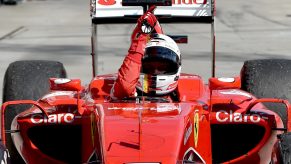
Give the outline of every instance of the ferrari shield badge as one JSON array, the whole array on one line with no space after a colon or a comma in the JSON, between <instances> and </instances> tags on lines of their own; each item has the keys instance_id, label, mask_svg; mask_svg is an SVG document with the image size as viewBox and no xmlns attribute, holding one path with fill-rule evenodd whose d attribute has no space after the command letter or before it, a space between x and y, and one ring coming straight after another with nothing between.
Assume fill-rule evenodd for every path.
<instances>
[{"instance_id":1,"label":"ferrari shield badge","mask_svg":"<svg viewBox=\"0 0 291 164\"><path fill-rule=\"evenodd\" d=\"M196 148L198 143L199 128L199 113L198 112L200 111L196 110L194 114L194 144Z\"/></svg>"}]
</instances>

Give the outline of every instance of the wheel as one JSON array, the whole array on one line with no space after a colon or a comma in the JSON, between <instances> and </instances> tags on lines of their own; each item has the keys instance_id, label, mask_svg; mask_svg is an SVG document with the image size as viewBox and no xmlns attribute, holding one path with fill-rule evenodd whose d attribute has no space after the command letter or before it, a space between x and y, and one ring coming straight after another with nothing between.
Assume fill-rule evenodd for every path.
<instances>
[{"instance_id":1,"label":"wheel","mask_svg":"<svg viewBox=\"0 0 291 164\"><path fill-rule=\"evenodd\" d=\"M3 164L10 164L10 156L8 151L5 147L1 141L0 143L0 163Z\"/></svg>"},{"instance_id":2,"label":"wheel","mask_svg":"<svg viewBox=\"0 0 291 164\"><path fill-rule=\"evenodd\" d=\"M277 98L289 100L291 103L291 91L290 93L291 85L291 60L279 59L265 59L263 60L251 60L245 62L241 71L242 89L254 95L258 98ZM281 118L284 123L285 127L286 127L287 116L284 104L272 103L265 103L266 107L270 110L276 112Z\"/></svg>"},{"instance_id":3,"label":"wheel","mask_svg":"<svg viewBox=\"0 0 291 164\"><path fill-rule=\"evenodd\" d=\"M7 101L18 100L36 100L49 91L49 77L66 78L66 72L64 68L62 63L54 61L35 61L17 61L10 64L6 71L4 79L3 90L3 103ZM6 130L11 129L11 125L12 121L16 115L20 113L31 106L27 105L19 105L17 106L10 106L6 109L5 118L5 126ZM12 163L23 163L22 158L21 158L12 142L11 135L7 133L7 147L10 153Z\"/></svg>"},{"instance_id":4,"label":"wheel","mask_svg":"<svg viewBox=\"0 0 291 164\"><path fill-rule=\"evenodd\" d=\"M280 135L279 136L279 141L280 139L279 145L281 158L280 159L281 161L280 162L284 164L290 164L291 162L291 133L284 133Z\"/></svg>"}]
</instances>

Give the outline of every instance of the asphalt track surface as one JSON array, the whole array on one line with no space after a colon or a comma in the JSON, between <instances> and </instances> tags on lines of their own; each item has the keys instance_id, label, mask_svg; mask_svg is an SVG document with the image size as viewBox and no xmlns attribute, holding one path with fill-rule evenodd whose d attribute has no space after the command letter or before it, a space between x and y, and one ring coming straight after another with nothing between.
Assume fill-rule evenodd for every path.
<instances>
[{"instance_id":1,"label":"asphalt track surface","mask_svg":"<svg viewBox=\"0 0 291 164\"><path fill-rule=\"evenodd\" d=\"M55 60L63 62L70 78L80 78L84 84L88 84L92 76L90 49L91 23L89 15L89 0L27 0L15 6L0 6L0 86L2 86L4 74L6 69L11 62L18 60ZM228 77L238 75L242 65L245 60L268 58L280 58L291 59L291 0L285 0L275 1L273 0L218 0L217 5L216 28L217 76ZM168 34L188 34L190 44L186 45L179 45L183 55L183 72L200 74L206 82L211 73L210 62L210 25L184 25L163 25L164 31ZM99 67L99 74L116 72L120 66L130 44L129 39L130 34L134 25L106 25L98 28L100 60L98 63ZM2 97L2 88L0 91L0 97Z\"/></svg>"}]
</instances>

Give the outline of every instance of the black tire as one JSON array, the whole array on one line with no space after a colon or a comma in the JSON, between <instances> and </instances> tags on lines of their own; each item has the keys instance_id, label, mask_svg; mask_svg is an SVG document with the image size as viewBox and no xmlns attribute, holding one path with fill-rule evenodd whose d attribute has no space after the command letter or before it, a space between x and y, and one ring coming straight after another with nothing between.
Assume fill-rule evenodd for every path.
<instances>
[{"instance_id":1,"label":"black tire","mask_svg":"<svg viewBox=\"0 0 291 164\"><path fill-rule=\"evenodd\" d=\"M6 71L4 79L3 98L3 103L7 101L18 100L37 100L42 96L49 91L49 78L51 77L66 78L66 72L64 67L62 63L54 61L35 61L17 61L10 64ZM30 106L28 105L20 105L16 106L11 106L6 109L5 116L5 126L6 130L10 130L12 121L16 115L22 112ZM12 163L23 163L23 161L12 142L11 135L7 134L6 136L7 140L7 147L10 153Z\"/></svg>"},{"instance_id":2,"label":"black tire","mask_svg":"<svg viewBox=\"0 0 291 164\"><path fill-rule=\"evenodd\" d=\"M1 163L6 164L10 164L10 156L8 151L5 147L1 141L0 143L0 163L3 164Z\"/></svg>"},{"instance_id":3,"label":"black tire","mask_svg":"<svg viewBox=\"0 0 291 164\"><path fill-rule=\"evenodd\" d=\"M252 94L258 98L277 98L289 100L291 103L291 60L279 59L266 59L262 60L251 60L245 62L241 71L242 89ZM266 103L267 108L275 112L280 116L284 123L285 127L286 127L287 116L284 104L272 103Z\"/></svg>"},{"instance_id":4,"label":"black tire","mask_svg":"<svg viewBox=\"0 0 291 164\"><path fill-rule=\"evenodd\" d=\"M285 133L280 135L279 134L279 138L280 142L279 141L280 155L281 155L280 159L279 159L281 163L286 164L291 164L291 133Z\"/></svg>"}]
</instances>

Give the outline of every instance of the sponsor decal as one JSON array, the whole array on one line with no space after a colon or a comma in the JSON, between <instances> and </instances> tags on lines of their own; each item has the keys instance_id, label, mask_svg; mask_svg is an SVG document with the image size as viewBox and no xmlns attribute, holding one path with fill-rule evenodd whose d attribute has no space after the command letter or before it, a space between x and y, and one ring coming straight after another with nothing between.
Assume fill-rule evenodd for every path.
<instances>
[{"instance_id":1,"label":"sponsor decal","mask_svg":"<svg viewBox=\"0 0 291 164\"><path fill-rule=\"evenodd\" d=\"M207 5L205 0L172 0L172 5L184 5L182 4L187 5L198 4L202 6L200 7L206 7ZM117 4L116 1L116 0L98 0L97 3L101 5L107 6L111 6ZM118 1L119 3L119 0L117 0Z\"/></svg>"},{"instance_id":2,"label":"sponsor decal","mask_svg":"<svg viewBox=\"0 0 291 164\"><path fill-rule=\"evenodd\" d=\"M44 117L42 114L38 114L32 115L30 120L31 120L32 123L37 124L42 124L40 123L49 124L53 124L68 123L72 123L74 120L74 114L70 113L65 113L67 114L62 113L64 114L52 114L47 117L49 118Z\"/></svg>"},{"instance_id":3,"label":"sponsor decal","mask_svg":"<svg viewBox=\"0 0 291 164\"><path fill-rule=\"evenodd\" d=\"M199 112L198 114L199 110L196 110L194 114L194 144L196 148L198 143L199 129Z\"/></svg>"},{"instance_id":4,"label":"sponsor decal","mask_svg":"<svg viewBox=\"0 0 291 164\"><path fill-rule=\"evenodd\" d=\"M157 8L157 9L154 14L161 15L183 16L200 16L198 17L210 16L212 15L211 8L212 10L212 5L209 0L209 2L205 0L204 3L201 3L201 0L172 0L172 3L173 7ZM132 6L122 6L121 1L122 0L96 0L96 6L94 6L92 12L91 10L92 17L122 17L126 15L142 15L142 10L136 7Z\"/></svg>"},{"instance_id":5,"label":"sponsor decal","mask_svg":"<svg viewBox=\"0 0 291 164\"><path fill-rule=\"evenodd\" d=\"M180 114L181 108L180 107L176 105L166 104L157 104L157 108L155 109L150 109L153 110L157 110L157 112L167 112L175 110L178 110Z\"/></svg>"},{"instance_id":6,"label":"sponsor decal","mask_svg":"<svg viewBox=\"0 0 291 164\"><path fill-rule=\"evenodd\" d=\"M52 97L59 96L67 96L72 95L72 92L70 91L55 91L57 92L53 92L46 95L42 98L42 100L45 99Z\"/></svg>"},{"instance_id":7,"label":"sponsor decal","mask_svg":"<svg viewBox=\"0 0 291 164\"><path fill-rule=\"evenodd\" d=\"M147 107L149 108L137 107L108 107L108 110L126 110L130 111L137 110L144 110L142 109L147 110L148 110L151 109L149 110L155 109L157 108L151 108Z\"/></svg>"},{"instance_id":8,"label":"sponsor decal","mask_svg":"<svg viewBox=\"0 0 291 164\"><path fill-rule=\"evenodd\" d=\"M201 4L201 6L205 5L205 1L203 0L172 0L172 5L178 5L183 4L187 5L196 4Z\"/></svg>"},{"instance_id":9,"label":"sponsor decal","mask_svg":"<svg viewBox=\"0 0 291 164\"><path fill-rule=\"evenodd\" d=\"M192 132L192 127L193 129L192 124L189 120L189 125L191 125L187 128L186 129L184 136L184 144L185 146Z\"/></svg>"},{"instance_id":10,"label":"sponsor decal","mask_svg":"<svg viewBox=\"0 0 291 164\"><path fill-rule=\"evenodd\" d=\"M54 82L56 84L63 84L68 83L72 80L71 79L61 78L57 78L59 79L55 79Z\"/></svg>"},{"instance_id":11,"label":"sponsor decal","mask_svg":"<svg viewBox=\"0 0 291 164\"><path fill-rule=\"evenodd\" d=\"M219 93L223 94L232 95L239 95L244 96L250 98L252 98L252 96L247 93L237 90L231 90L227 91L222 91Z\"/></svg>"},{"instance_id":12,"label":"sponsor decal","mask_svg":"<svg viewBox=\"0 0 291 164\"><path fill-rule=\"evenodd\" d=\"M127 111L144 110L151 110L159 112L167 112L175 110L178 110L180 114L181 110L181 109L179 105L165 104L157 104L157 106L155 107L108 107L108 110L123 110Z\"/></svg>"},{"instance_id":13,"label":"sponsor decal","mask_svg":"<svg viewBox=\"0 0 291 164\"><path fill-rule=\"evenodd\" d=\"M216 113L216 118L218 122L246 122L251 121L249 122L257 123L261 120L261 116L257 114L243 114L231 111L228 112L224 110L221 110Z\"/></svg>"}]
</instances>

